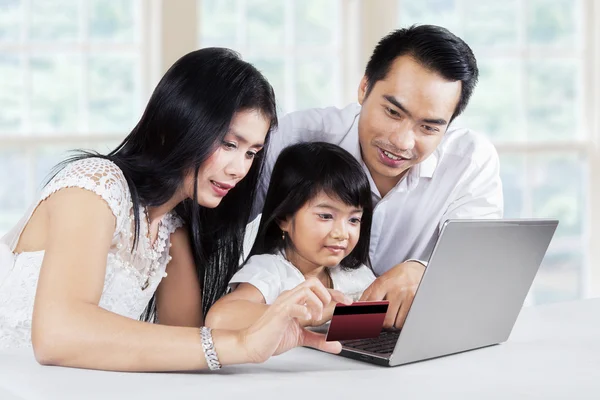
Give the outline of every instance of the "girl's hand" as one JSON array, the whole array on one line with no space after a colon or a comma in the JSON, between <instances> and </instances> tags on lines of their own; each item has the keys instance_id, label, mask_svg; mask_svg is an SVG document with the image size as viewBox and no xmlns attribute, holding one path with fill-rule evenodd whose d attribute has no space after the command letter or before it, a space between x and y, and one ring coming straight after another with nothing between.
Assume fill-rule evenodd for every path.
<instances>
[{"instance_id":1,"label":"girl's hand","mask_svg":"<svg viewBox=\"0 0 600 400\"><path fill-rule=\"evenodd\" d=\"M259 320L249 327L241 332L241 345L247 353L248 362L257 363L263 362L274 355L278 355L298 346L306 346L315 348L325 352L336 353L341 352L341 344L337 342L326 342L324 335L306 330L301 324L301 320L311 320L318 321L323 319L325 307L331 303L333 299L346 304L352 304L351 300L339 292L335 291L328 291L318 279L312 277L292 290L283 292L268 309Z\"/></svg>"}]
</instances>

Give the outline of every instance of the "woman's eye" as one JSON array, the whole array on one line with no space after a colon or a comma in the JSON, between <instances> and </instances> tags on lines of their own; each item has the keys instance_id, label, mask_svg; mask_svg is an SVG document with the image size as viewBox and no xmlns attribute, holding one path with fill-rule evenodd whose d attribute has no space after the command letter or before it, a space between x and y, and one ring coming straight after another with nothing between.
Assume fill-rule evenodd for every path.
<instances>
[{"instance_id":1,"label":"woman's eye","mask_svg":"<svg viewBox=\"0 0 600 400\"><path fill-rule=\"evenodd\" d=\"M235 143L229 142L223 142L223 146L227 149L230 150L237 149L237 145Z\"/></svg>"},{"instance_id":2,"label":"woman's eye","mask_svg":"<svg viewBox=\"0 0 600 400\"><path fill-rule=\"evenodd\" d=\"M249 159L254 159L257 155L257 153L253 152L247 152L246 154Z\"/></svg>"}]
</instances>

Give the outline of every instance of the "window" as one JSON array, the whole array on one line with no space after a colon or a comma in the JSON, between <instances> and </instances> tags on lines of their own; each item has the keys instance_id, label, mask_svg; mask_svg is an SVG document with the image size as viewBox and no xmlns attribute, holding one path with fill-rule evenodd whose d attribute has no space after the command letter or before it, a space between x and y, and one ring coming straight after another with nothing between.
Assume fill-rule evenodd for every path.
<instances>
[{"instance_id":1,"label":"window","mask_svg":"<svg viewBox=\"0 0 600 400\"><path fill-rule=\"evenodd\" d=\"M65 150L76 148L93 148L104 152L117 143L130 131L139 116L144 100L143 79L145 75L142 29L143 4L141 0L56 0L51 2L42 0L0 0L0 121L0 235L13 226L31 202L52 166L66 156Z\"/></svg>"},{"instance_id":2,"label":"window","mask_svg":"<svg viewBox=\"0 0 600 400\"><path fill-rule=\"evenodd\" d=\"M501 157L501 169L506 205L505 218L547 217L560 219L560 224L530 294L530 300L535 303L574 299L586 296L589 282L590 198L591 186L600 184L590 179L590 160L595 156L593 122L589 117L591 78L585 74L593 53L588 32L586 13L593 1L575 0L509 0L498 2L471 0L422 0L418 1L397 1L399 26L428 23L444 26L465 40L475 52L480 69L480 80L467 111L455 123L485 133L495 142Z\"/></svg>"},{"instance_id":3,"label":"window","mask_svg":"<svg viewBox=\"0 0 600 400\"><path fill-rule=\"evenodd\" d=\"M342 106L342 60L340 36L342 27L341 20L342 0L199 0L199 43L201 47L219 46L232 48L239 52L245 60L251 62L262 71L273 86L278 100L278 107L283 113L306 108L335 105Z\"/></svg>"}]
</instances>

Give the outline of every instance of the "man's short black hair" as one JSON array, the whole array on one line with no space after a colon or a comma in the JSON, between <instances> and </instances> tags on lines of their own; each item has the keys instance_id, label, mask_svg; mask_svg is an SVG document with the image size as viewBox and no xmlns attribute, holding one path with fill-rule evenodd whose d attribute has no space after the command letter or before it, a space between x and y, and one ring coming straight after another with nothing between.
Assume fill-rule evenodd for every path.
<instances>
[{"instance_id":1,"label":"man's short black hair","mask_svg":"<svg viewBox=\"0 0 600 400\"><path fill-rule=\"evenodd\" d=\"M478 79L478 70L475 57L470 47L462 40L443 27L431 25L413 25L413 26L396 30L381 39L375 48L367 65L365 73L367 80L367 95L369 94L376 82L385 79L394 61L399 57L405 55L410 56L426 68L438 74L449 81L462 81L461 95L453 114L451 120L461 114L467 105Z\"/></svg>"}]
</instances>

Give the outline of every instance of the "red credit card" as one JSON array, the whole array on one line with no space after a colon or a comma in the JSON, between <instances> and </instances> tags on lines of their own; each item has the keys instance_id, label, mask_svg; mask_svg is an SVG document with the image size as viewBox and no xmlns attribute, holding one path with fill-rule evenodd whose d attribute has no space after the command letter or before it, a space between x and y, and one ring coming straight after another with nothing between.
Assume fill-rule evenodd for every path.
<instances>
[{"instance_id":1,"label":"red credit card","mask_svg":"<svg viewBox=\"0 0 600 400\"><path fill-rule=\"evenodd\" d=\"M355 302L350 305L346 305L339 303L336 306L330 324L326 340L329 341L350 340L370 338L375 338L379 336L382 330L385 317L389 305L389 301L386 300L382 301L369 301Z\"/></svg>"}]
</instances>

